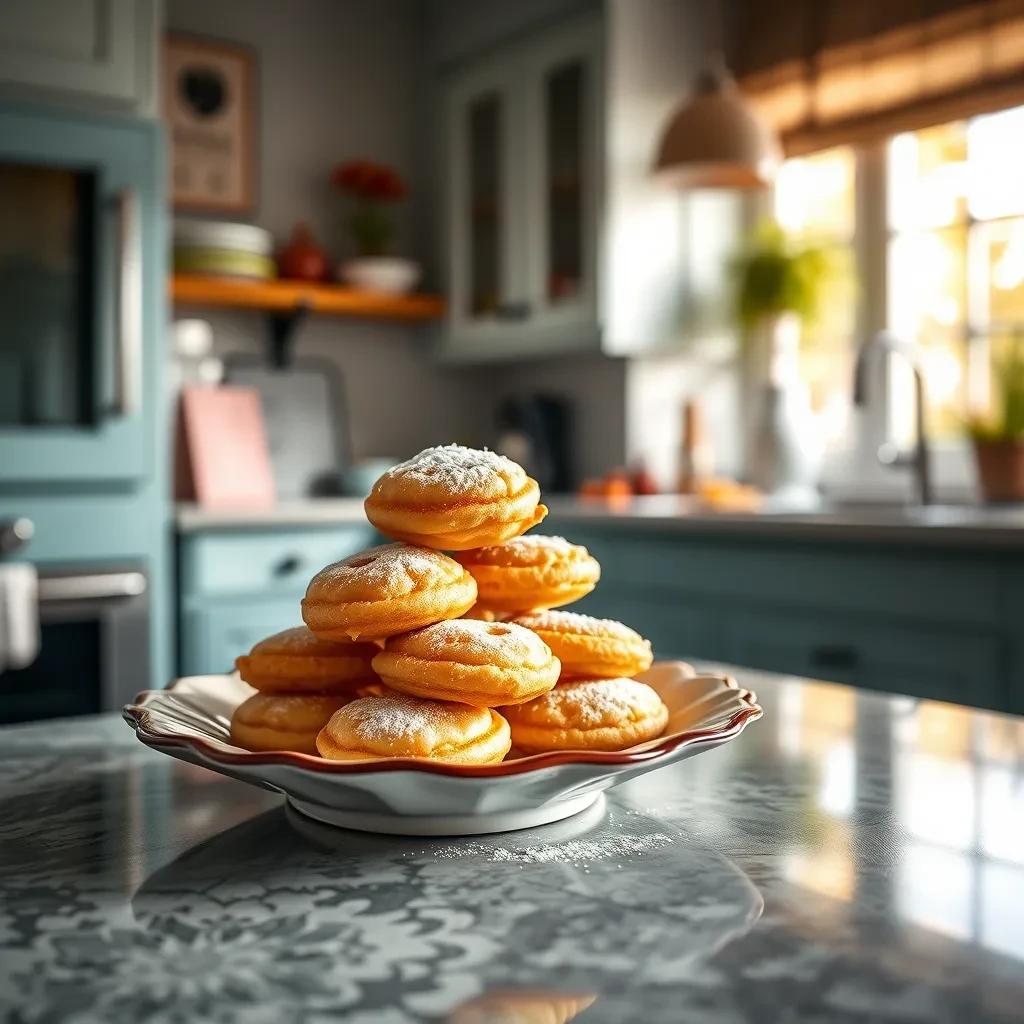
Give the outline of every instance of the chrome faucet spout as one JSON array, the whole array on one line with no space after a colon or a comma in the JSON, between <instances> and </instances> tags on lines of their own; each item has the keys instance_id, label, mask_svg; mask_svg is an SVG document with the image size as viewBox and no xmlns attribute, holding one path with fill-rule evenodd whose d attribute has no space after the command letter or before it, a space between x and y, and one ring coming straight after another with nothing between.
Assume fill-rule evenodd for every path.
<instances>
[{"instance_id":1,"label":"chrome faucet spout","mask_svg":"<svg viewBox=\"0 0 1024 1024\"><path fill-rule=\"evenodd\" d=\"M862 406L868 402L868 379L869 355L874 352L893 353L904 359L911 369L914 379L915 403L915 443L911 452L901 452L893 444L883 444L878 451L879 461L888 466L900 467L909 466L914 470L918 499L921 505L931 504L933 500L930 451L925 422L926 396L923 373L915 349L887 332L880 332L863 344L858 350L854 367L853 400L855 405Z\"/></svg>"}]
</instances>

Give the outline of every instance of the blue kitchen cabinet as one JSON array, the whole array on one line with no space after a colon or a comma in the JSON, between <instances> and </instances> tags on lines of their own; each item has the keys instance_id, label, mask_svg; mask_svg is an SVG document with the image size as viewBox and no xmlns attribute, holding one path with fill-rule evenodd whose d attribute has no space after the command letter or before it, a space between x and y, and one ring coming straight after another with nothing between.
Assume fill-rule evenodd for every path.
<instances>
[{"instance_id":1,"label":"blue kitchen cabinet","mask_svg":"<svg viewBox=\"0 0 1024 1024\"><path fill-rule=\"evenodd\" d=\"M320 525L234 526L180 532L178 541L180 672L185 675L220 673L230 670L235 657L269 634L301 624L300 603L310 578L326 565L379 542L379 536L368 523Z\"/></svg>"},{"instance_id":2,"label":"blue kitchen cabinet","mask_svg":"<svg viewBox=\"0 0 1024 1024\"><path fill-rule=\"evenodd\" d=\"M0 6L0 89L7 95L61 105L151 116L155 114L158 49L162 23L162 5L159 0L5 0Z\"/></svg>"},{"instance_id":3,"label":"blue kitchen cabinet","mask_svg":"<svg viewBox=\"0 0 1024 1024\"><path fill-rule=\"evenodd\" d=\"M727 639L720 614L713 604L658 599L627 588L600 583L597 589L569 609L598 617L619 620L640 629L651 642L660 659L672 658L722 660Z\"/></svg>"},{"instance_id":4,"label":"blue kitchen cabinet","mask_svg":"<svg viewBox=\"0 0 1024 1024\"><path fill-rule=\"evenodd\" d=\"M731 635L728 641L729 659L735 663L918 697L963 703L990 708L1006 707L1010 697L1002 668L999 639L995 632L977 633L934 626L927 628L907 623L888 623L870 619L852 622L844 617L807 609L782 613L763 609L734 612L728 619Z\"/></svg>"},{"instance_id":5,"label":"blue kitchen cabinet","mask_svg":"<svg viewBox=\"0 0 1024 1024\"><path fill-rule=\"evenodd\" d=\"M256 602L246 599L224 600L214 605L193 608L182 615L181 632L183 642L181 675L219 674L232 672L236 656L247 652L258 641L282 629L301 624L297 600Z\"/></svg>"},{"instance_id":6,"label":"blue kitchen cabinet","mask_svg":"<svg viewBox=\"0 0 1024 1024\"><path fill-rule=\"evenodd\" d=\"M104 486L132 484L159 471L164 455L155 456L154 438L160 427L165 278L161 139L159 126L151 122L63 114L20 108L0 108L0 173L3 177L7 244L14 247L0 258L0 307L4 312L0 341L0 484L24 487L44 484ZM36 216L35 203L43 223L17 225L18 216Z\"/></svg>"},{"instance_id":7,"label":"blue kitchen cabinet","mask_svg":"<svg viewBox=\"0 0 1024 1024\"><path fill-rule=\"evenodd\" d=\"M687 657L697 661L719 661L847 683L891 692L1024 713L1024 571L1024 554L1004 551L866 543L856 539L831 541L766 535L753 525L749 534L702 533L697 527L658 531L622 519L601 523L553 518L546 528L587 546L603 566L598 589L573 608L626 622L650 638L659 657Z\"/></svg>"},{"instance_id":8,"label":"blue kitchen cabinet","mask_svg":"<svg viewBox=\"0 0 1024 1024\"><path fill-rule=\"evenodd\" d=\"M93 658L83 647L81 673L96 672L107 695L165 685L173 664L172 561L165 379L166 251L162 128L156 122L0 104L0 240L0 519L28 518L35 525L33 538L11 557L32 562L41 573L81 575L122 568L145 575L148 612L144 626L149 655L126 666L114 652L102 601L76 610L82 624L98 624L103 637ZM43 649L59 640L53 618L69 612L40 610ZM113 710L122 703L109 698L96 710Z\"/></svg>"}]
</instances>

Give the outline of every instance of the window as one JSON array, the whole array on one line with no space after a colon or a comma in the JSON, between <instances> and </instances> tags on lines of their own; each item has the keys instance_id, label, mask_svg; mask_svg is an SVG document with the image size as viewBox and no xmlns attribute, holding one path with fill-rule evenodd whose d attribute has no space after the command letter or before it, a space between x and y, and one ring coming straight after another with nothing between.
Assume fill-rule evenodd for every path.
<instances>
[{"instance_id":1,"label":"window","mask_svg":"<svg viewBox=\"0 0 1024 1024\"><path fill-rule=\"evenodd\" d=\"M785 162L779 172L774 192L774 217L781 227L800 244L825 246L835 250L838 264L853 267L857 219L856 196L856 153L851 147L841 147ZM823 432L829 443L836 444L846 436L856 329L856 293L849 278L834 285L837 294L829 295L817 320L805 327L801 348L800 373L809 390L812 407L821 415Z\"/></svg>"},{"instance_id":2,"label":"window","mask_svg":"<svg viewBox=\"0 0 1024 1024\"><path fill-rule=\"evenodd\" d=\"M1013 332L1024 327L1024 109L1020 107L897 135L872 149L837 148L784 162L773 194L775 218L794 236L858 251L860 289L830 302L825 316L809 332L801 369L816 408L823 412L830 437L841 437L849 394L856 323L863 322L865 331L885 325L899 337L918 344L925 374L927 426L933 438L952 442L962 436L966 417L988 410L990 361ZM887 428L895 439L905 441L913 434L913 397L909 370L898 360L892 360ZM883 275L869 273L879 264L886 269Z\"/></svg>"}]
</instances>

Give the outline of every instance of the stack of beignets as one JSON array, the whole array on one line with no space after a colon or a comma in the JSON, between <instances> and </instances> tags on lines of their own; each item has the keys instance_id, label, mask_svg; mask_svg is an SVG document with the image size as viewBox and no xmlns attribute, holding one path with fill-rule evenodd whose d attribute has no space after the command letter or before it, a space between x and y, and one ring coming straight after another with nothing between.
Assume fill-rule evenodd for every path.
<instances>
[{"instance_id":1,"label":"stack of beignets","mask_svg":"<svg viewBox=\"0 0 1024 1024\"><path fill-rule=\"evenodd\" d=\"M618 750L661 735L668 713L655 690L631 678L651 665L651 644L621 623L553 610L587 595L598 582L601 567L585 548L558 537L522 535L546 516L537 485L515 462L494 453L451 445L428 449L384 473L364 503L368 520L382 533L399 542L371 548L324 568L312 578L301 606L306 627L269 638L237 661L242 678L262 691L238 708L231 723L234 741L251 749L298 749L336 760L415 756L456 764L486 764L501 761L513 745L525 752L564 749ZM348 684L343 686L341 662L346 658Z\"/></svg>"}]
</instances>

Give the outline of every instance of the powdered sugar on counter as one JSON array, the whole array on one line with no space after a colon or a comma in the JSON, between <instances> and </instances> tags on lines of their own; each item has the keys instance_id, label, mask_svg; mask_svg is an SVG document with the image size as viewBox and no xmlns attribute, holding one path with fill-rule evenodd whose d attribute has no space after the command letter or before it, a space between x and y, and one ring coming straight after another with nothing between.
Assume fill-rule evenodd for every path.
<instances>
[{"instance_id":1,"label":"powdered sugar on counter","mask_svg":"<svg viewBox=\"0 0 1024 1024\"><path fill-rule=\"evenodd\" d=\"M673 837L660 832L644 835L626 833L599 840L574 840L559 844L512 849L495 848L476 843L468 843L437 848L425 852L438 859L480 858L492 863L541 864L576 864L641 856L675 842Z\"/></svg>"}]
</instances>

